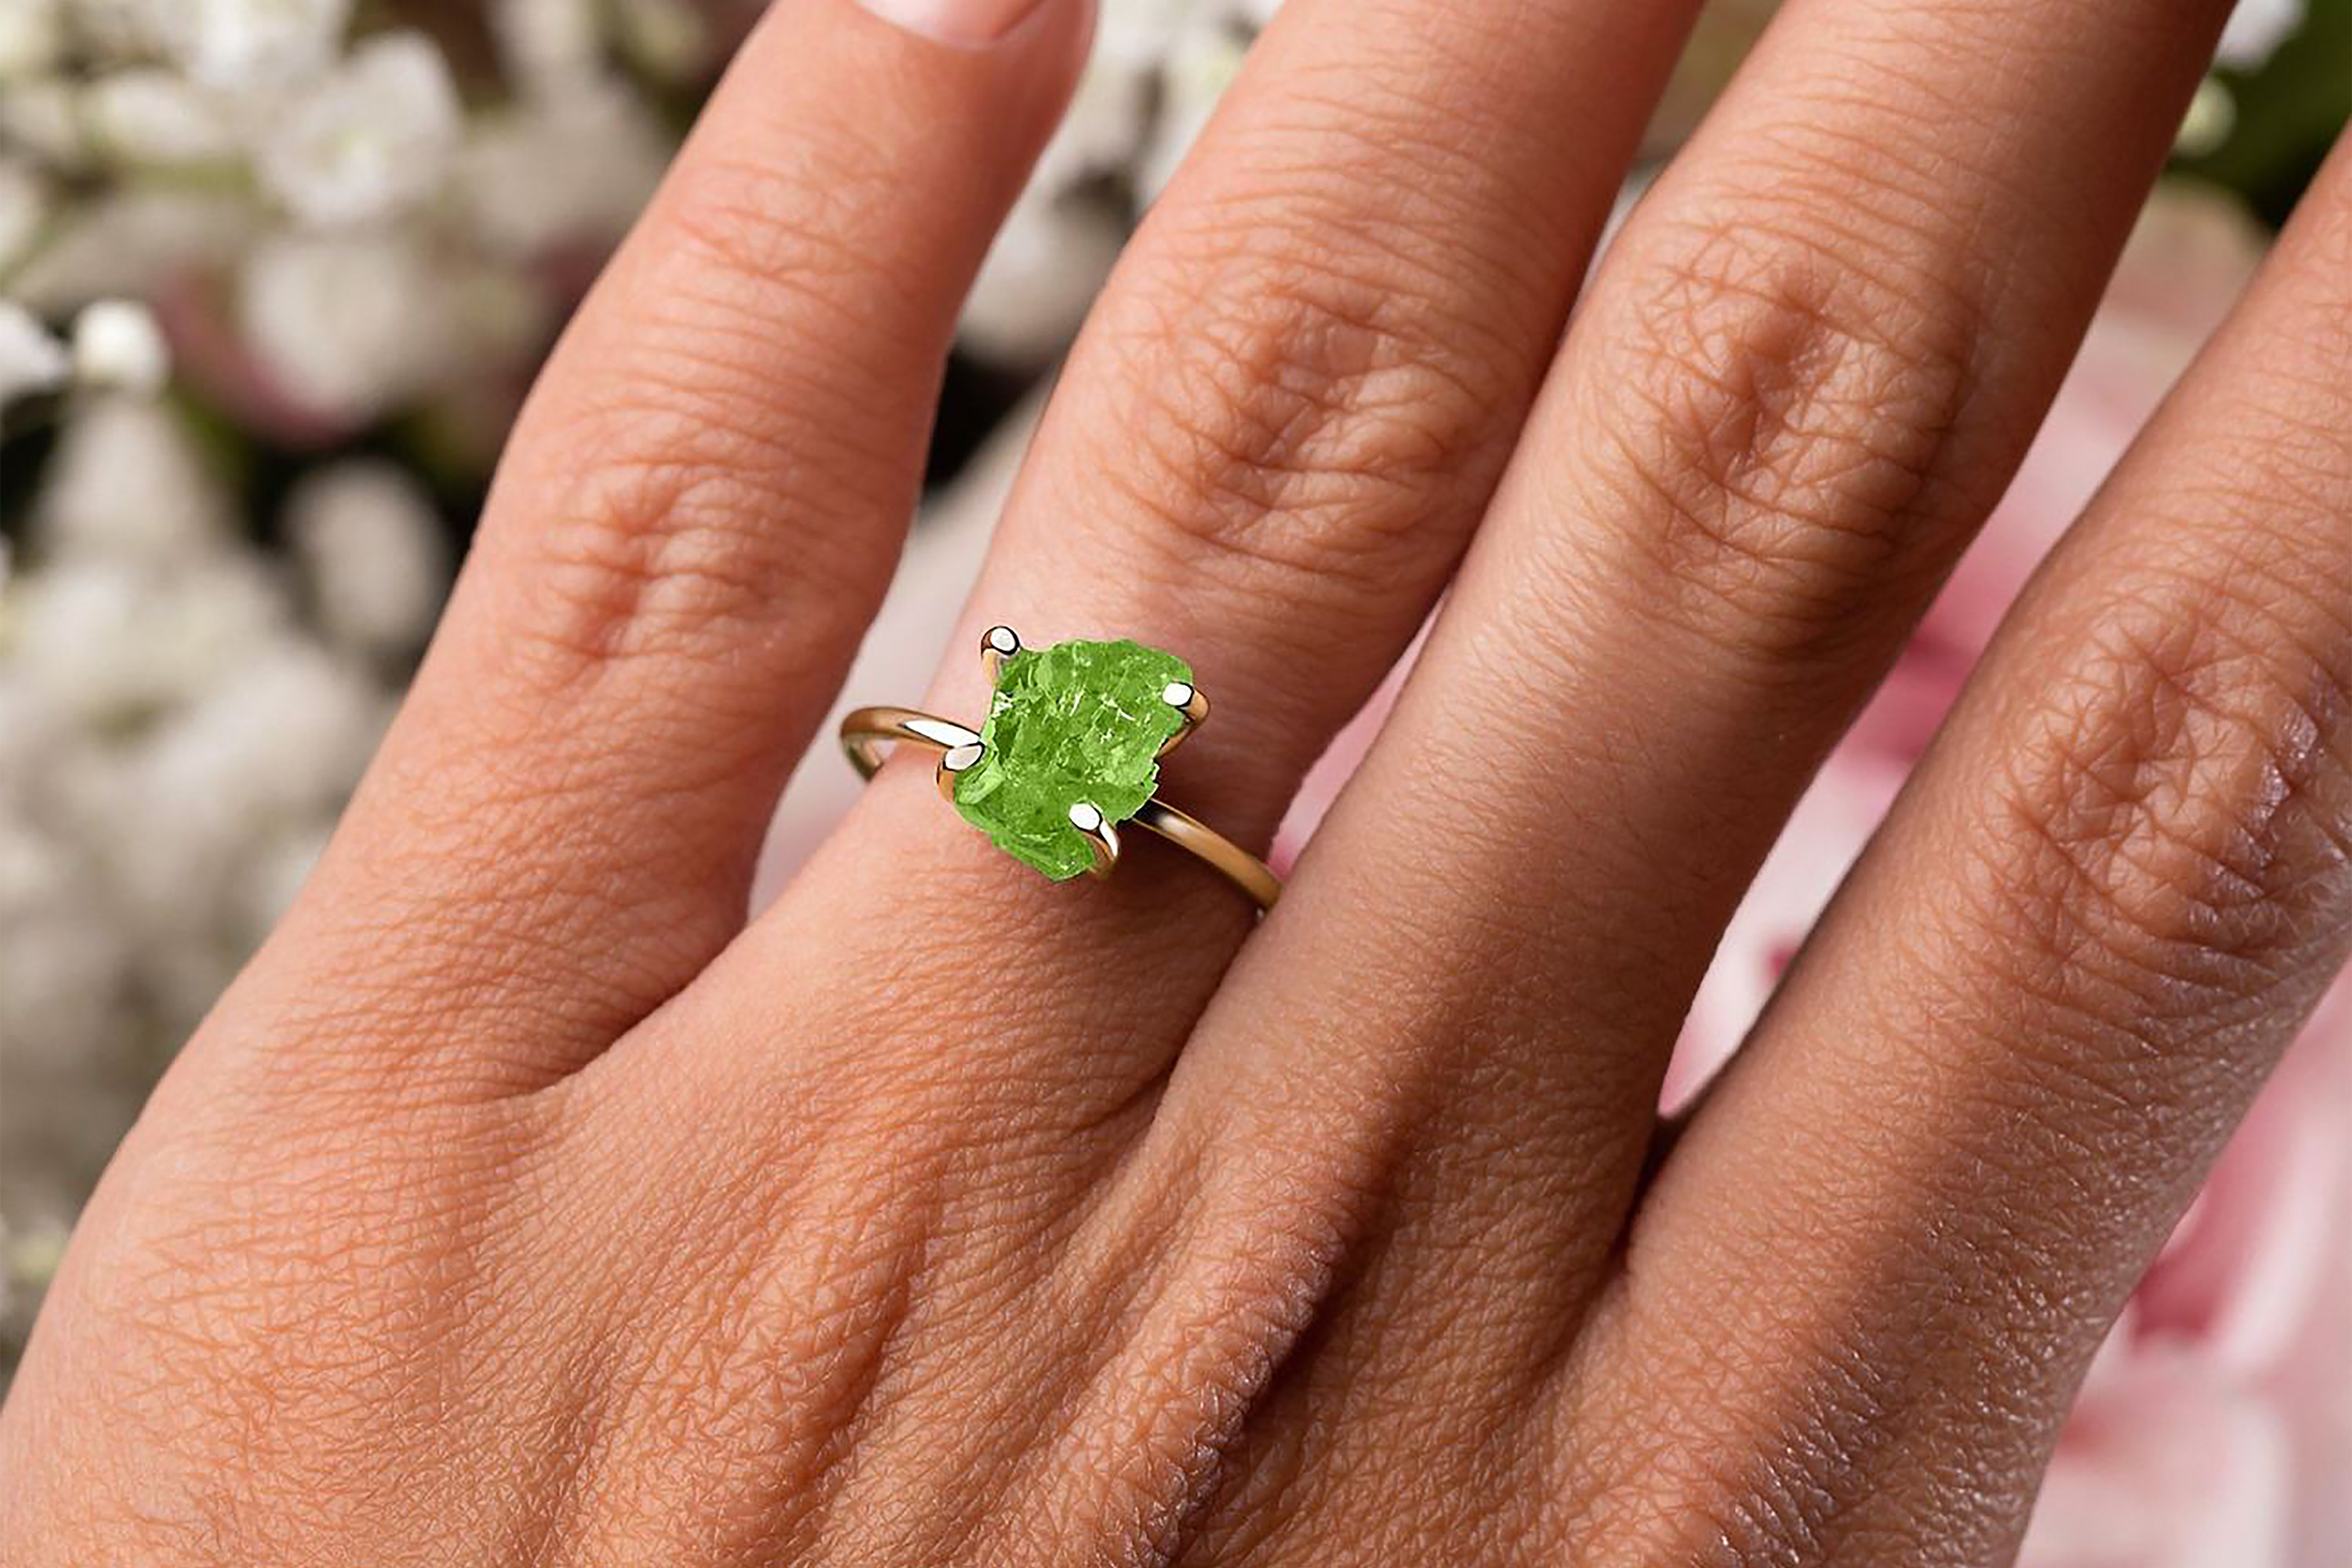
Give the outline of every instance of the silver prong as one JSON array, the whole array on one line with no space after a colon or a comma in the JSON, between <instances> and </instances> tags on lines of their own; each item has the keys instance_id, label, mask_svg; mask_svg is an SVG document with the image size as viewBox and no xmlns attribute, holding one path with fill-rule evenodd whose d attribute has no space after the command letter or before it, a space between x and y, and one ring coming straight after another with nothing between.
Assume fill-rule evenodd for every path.
<instances>
[{"instance_id":1,"label":"silver prong","mask_svg":"<svg viewBox=\"0 0 2352 1568\"><path fill-rule=\"evenodd\" d=\"M1163 690L1162 699L1169 706L1177 710L1183 719L1183 725L1164 742L1158 754L1163 757L1172 752L1193 733L1209 716L1210 705L1206 697L1189 682L1171 682Z\"/></svg>"},{"instance_id":2,"label":"silver prong","mask_svg":"<svg viewBox=\"0 0 2352 1568\"><path fill-rule=\"evenodd\" d=\"M992 686L997 682L1003 662L1023 650L1019 636L1009 626L998 626L988 629L982 640L981 654L983 670Z\"/></svg>"},{"instance_id":3,"label":"silver prong","mask_svg":"<svg viewBox=\"0 0 2352 1568\"><path fill-rule=\"evenodd\" d=\"M1073 826L1088 839L1094 857L1093 876L1107 879L1113 871L1119 853L1119 840L1115 828L1108 822L1100 810L1089 804L1080 803L1070 807L1069 817Z\"/></svg>"},{"instance_id":4,"label":"silver prong","mask_svg":"<svg viewBox=\"0 0 2352 1568\"><path fill-rule=\"evenodd\" d=\"M937 768L937 782L940 795L951 804L955 801L956 786L960 777L976 765L985 754L985 744L976 741L951 748L941 755Z\"/></svg>"}]
</instances>

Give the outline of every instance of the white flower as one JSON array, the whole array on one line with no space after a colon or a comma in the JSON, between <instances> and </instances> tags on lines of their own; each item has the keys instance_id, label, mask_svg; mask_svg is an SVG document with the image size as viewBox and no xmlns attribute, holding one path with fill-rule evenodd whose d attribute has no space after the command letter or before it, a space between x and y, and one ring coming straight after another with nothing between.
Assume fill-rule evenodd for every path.
<instances>
[{"instance_id":1,"label":"white flower","mask_svg":"<svg viewBox=\"0 0 2352 1568\"><path fill-rule=\"evenodd\" d=\"M137 725L153 715L194 699L282 636L287 618L281 590L254 557L205 557L173 574L109 559L57 562L26 573L15 588L18 636L11 658L27 679L75 722L100 731Z\"/></svg>"},{"instance_id":2,"label":"white flower","mask_svg":"<svg viewBox=\"0 0 2352 1568\"><path fill-rule=\"evenodd\" d=\"M78 405L48 468L35 510L35 536L43 553L52 561L105 561L136 563L143 570L174 572L215 551L228 532L226 499L177 419L163 406L132 398L100 396Z\"/></svg>"},{"instance_id":3,"label":"white flower","mask_svg":"<svg viewBox=\"0 0 2352 1568\"><path fill-rule=\"evenodd\" d=\"M0 93L0 142L60 168L74 168L83 163L87 148L76 87L58 76L8 82Z\"/></svg>"},{"instance_id":4,"label":"white flower","mask_svg":"<svg viewBox=\"0 0 2352 1568\"><path fill-rule=\"evenodd\" d=\"M167 26L173 7L187 5L189 0L67 0L66 8L74 39L102 62L115 62L145 58L163 48L167 41Z\"/></svg>"},{"instance_id":5,"label":"white flower","mask_svg":"<svg viewBox=\"0 0 2352 1568\"><path fill-rule=\"evenodd\" d=\"M712 31L704 11L690 0L615 0L614 20L622 49L639 68L659 81L678 82L688 80L710 64L713 45Z\"/></svg>"},{"instance_id":6,"label":"white flower","mask_svg":"<svg viewBox=\"0 0 2352 1568\"><path fill-rule=\"evenodd\" d=\"M160 30L172 58L197 82L221 90L242 92L286 85L320 70L333 58L349 25L353 0L154 0L161 9Z\"/></svg>"},{"instance_id":7,"label":"white flower","mask_svg":"<svg viewBox=\"0 0 2352 1568\"><path fill-rule=\"evenodd\" d=\"M320 625L336 642L367 655L404 655L416 650L429 635L446 589L449 565L436 515L428 498L404 470L386 463L352 460L307 479L289 500L291 536Z\"/></svg>"},{"instance_id":8,"label":"white flower","mask_svg":"<svg viewBox=\"0 0 2352 1568\"><path fill-rule=\"evenodd\" d=\"M425 256L412 238L399 235L284 236L263 244L248 259L241 279L239 314L248 345L284 395L323 418L356 423L374 417L422 390L447 370L454 353L451 288L446 267Z\"/></svg>"},{"instance_id":9,"label":"white flower","mask_svg":"<svg viewBox=\"0 0 2352 1568\"><path fill-rule=\"evenodd\" d=\"M225 899L235 898L230 877L248 847L289 824L311 822L337 809L368 761L389 712L389 701L373 683L313 645L286 635L260 646L160 723L138 748L124 777L130 817L114 849L118 872L135 904L159 921L173 920L193 887L216 888Z\"/></svg>"},{"instance_id":10,"label":"white flower","mask_svg":"<svg viewBox=\"0 0 2352 1568\"><path fill-rule=\"evenodd\" d=\"M151 297L171 279L205 267L225 263L247 245L251 226L250 206L228 193L159 185L135 185L68 209L56 220L55 231L9 281L10 292L21 301L53 317L62 317L97 300L113 297Z\"/></svg>"},{"instance_id":11,"label":"white flower","mask_svg":"<svg viewBox=\"0 0 2352 1568\"><path fill-rule=\"evenodd\" d=\"M64 44L64 17L60 0L0 0L0 82L13 82L46 73L58 62Z\"/></svg>"},{"instance_id":12,"label":"white flower","mask_svg":"<svg viewBox=\"0 0 2352 1568\"><path fill-rule=\"evenodd\" d=\"M2266 61L2283 41L2301 26L2305 16L2307 0L2239 0L2221 37L2218 58L2222 64L2251 68Z\"/></svg>"},{"instance_id":13,"label":"white flower","mask_svg":"<svg viewBox=\"0 0 2352 1568\"><path fill-rule=\"evenodd\" d=\"M494 252L528 258L561 246L607 241L627 230L659 182L674 148L646 104L614 80L588 81L482 121L462 159L458 179L471 231Z\"/></svg>"},{"instance_id":14,"label":"white flower","mask_svg":"<svg viewBox=\"0 0 2352 1568\"><path fill-rule=\"evenodd\" d=\"M1122 191L1147 201L1155 196L1192 143L1237 72L1249 44L1277 8L1278 0L1108 0L1101 13L1097 43L1068 111L992 248L961 323L964 346L992 360L1034 365L1052 356L1074 333L1123 244L1133 215Z\"/></svg>"},{"instance_id":15,"label":"white flower","mask_svg":"<svg viewBox=\"0 0 2352 1568\"><path fill-rule=\"evenodd\" d=\"M239 134L225 100L166 67L129 67L91 82L83 99L83 124L100 149L118 162L136 165L176 165L226 161L239 153Z\"/></svg>"},{"instance_id":16,"label":"white flower","mask_svg":"<svg viewBox=\"0 0 2352 1568\"><path fill-rule=\"evenodd\" d=\"M1071 341L1125 244L1129 230L1124 211L1080 194L1034 186L1019 201L992 245L965 304L959 336L963 346L985 359L1005 365L1037 367L1048 362Z\"/></svg>"},{"instance_id":17,"label":"white flower","mask_svg":"<svg viewBox=\"0 0 2352 1568\"><path fill-rule=\"evenodd\" d=\"M321 226L376 222L414 207L434 195L443 185L460 137L461 114L455 84L439 49L420 33L404 32L370 38L355 49L347 62L304 90L268 131L259 153L259 170L271 191L302 221Z\"/></svg>"},{"instance_id":18,"label":"white flower","mask_svg":"<svg viewBox=\"0 0 2352 1568\"><path fill-rule=\"evenodd\" d=\"M1255 35L1250 24L1223 6L1211 5L1197 11L1170 44L1162 72L1160 113L1136 174L1137 190L1147 201L1156 196L1176 172L1238 73Z\"/></svg>"},{"instance_id":19,"label":"white flower","mask_svg":"<svg viewBox=\"0 0 2352 1568\"><path fill-rule=\"evenodd\" d=\"M76 378L86 386L152 396L163 389L172 372L170 347L152 312L142 302L118 300L96 302L86 308L75 322L72 349Z\"/></svg>"},{"instance_id":20,"label":"white flower","mask_svg":"<svg viewBox=\"0 0 2352 1568\"><path fill-rule=\"evenodd\" d=\"M605 41L600 0L493 0L488 16L505 68L526 93L567 90L597 78L604 68Z\"/></svg>"},{"instance_id":21,"label":"white flower","mask_svg":"<svg viewBox=\"0 0 2352 1568\"><path fill-rule=\"evenodd\" d=\"M0 298L0 413L4 413L8 403L26 395L56 389L65 384L72 363L66 349L26 309L5 298Z\"/></svg>"}]
</instances>

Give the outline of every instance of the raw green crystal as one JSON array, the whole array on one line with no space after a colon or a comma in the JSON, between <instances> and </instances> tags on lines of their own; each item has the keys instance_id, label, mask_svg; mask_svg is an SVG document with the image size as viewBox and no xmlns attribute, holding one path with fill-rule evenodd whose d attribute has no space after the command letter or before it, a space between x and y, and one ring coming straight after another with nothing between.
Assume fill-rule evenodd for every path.
<instances>
[{"instance_id":1,"label":"raw green crystal","mask_svg":"<svg viewBox=\"0 0 2352 1568\"><path fill-rule=\"evenodd\" d=\"M1069 822L1072 806L1089 803L1112 825L1130 819L1150 800L1157 785L1159 751L1183 725L1182 714L1164 700L1170 685L1192 681L1190 668L1173 656L1129 640L1110 642L1073 641L1015 654L1004 660L982 736L985 751L980 762L957 779L954 799L959 812L999 847L1057 882L1085 873L1093 864L1089 841Z\"/></svg>"}]
</instances>

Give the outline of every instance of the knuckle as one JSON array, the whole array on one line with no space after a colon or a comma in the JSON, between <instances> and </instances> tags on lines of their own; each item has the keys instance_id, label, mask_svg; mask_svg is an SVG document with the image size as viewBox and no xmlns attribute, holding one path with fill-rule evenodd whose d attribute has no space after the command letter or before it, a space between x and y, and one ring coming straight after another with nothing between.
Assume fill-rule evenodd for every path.
<instances>
[{"instance_id":1,"label":"knuckle","mask_svg":"<svg viewBox=\"0 0 2352 1568\"><path fill-rule=\"evenodd\" d=\"M1336 263L1298 237L1279 232L1216 239L1217 255L1181 237L1160 247L1150 276L1115 307L1100 331L1122 416L1103 423L1102 438L1121 443L1118 461L1101 464L1179 572L1209 571L1361 586L1450 556L1459 531L1427 527L1432 511L1499 466L1496 416L1516 395L1507 366L1523 356L1482 344L1438 281L1395 257Z\"/></svg>"},{"instance_id":2,"label":"knuckle","mask_svg":"<svg viewBox=\"0 0 2352 1568\"><path fill-rule=\"evenodd\" d=\"M1938 295L1864 244L1840 254L1802 230L1802 213L1732 228L1666 218L1643 243L1618 313L1598 336L1598 374L1582 379L1586 428L1595 431L1601 486L1641 524L1634 536L1669 591L1664 612L1699 635L1782 661L1829 653L1885 609L1889 575L1931 573L1937 557L1920 519L1933 516L1952 466L1955 426L1972 384L1973 310L1967 297Z\"/></svg>"},{"instance_id":3,"label":"knuckle","mask_svg":"<svg viewBox=\"0 0 2352 1568\"><path fill-rule=\"evenodd\" d=\"M865 547L859 531L800 525L873 491L872 478L846 471L854 458L769 401L770 395L731 384L704 356L666 371L640 358L625 374L626 395L572 410L532 431L530 515L521 522L527 604L519 654L540 676L534 687L563 688L643 658L724 661L755 639L761 647L807 641L812 654L845 632L845 617L824 611L871 597L890 563Z\"/></svg>"},{"instance_id":4,"label":"knuckle","mask_svg":"<svg viewBox=\"0 0 2352 1568\"><path fill-rule=\"evenodd\" d=\"M2343 730L2352 697L2343 659L2243 592L2216 596L2210 584L2185 584L2122 606L2035 700L2022 742L1990 778L1969 906L2021 944L2029 984L2085 1015L2142 1025L2210 1018L2316 959L2343 894L2352 799Z\"/></svg>"},{"instance_id":5,"label":"knuckle","mask_svg":"<svg viewBox=\"0 0 2352 1568\"><path fill-rule=\"evenodd\" d=\"M856 178L845 190L784 171L706 154L680 164L646 230L600 286L600 307L584 317L554 393L534 402L501 479L501 494L525 497L517 532L535 601L522 626L551 684L565 685L639 655L725 658L749 634L832 642L845 627L825 606L859 605L877 592L890 563L866 531L824 526L814 520L912 498L920 423L919 376L836 373L840 363L914 365L926 358L919 309L856 226Z\"/></svg>"}]
</instances>

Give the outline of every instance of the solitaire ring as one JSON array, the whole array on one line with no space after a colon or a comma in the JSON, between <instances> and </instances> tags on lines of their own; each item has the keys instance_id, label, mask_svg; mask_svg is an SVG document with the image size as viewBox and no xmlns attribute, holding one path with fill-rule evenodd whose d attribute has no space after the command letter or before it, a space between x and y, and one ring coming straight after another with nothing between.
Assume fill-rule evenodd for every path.
<instances>
[{"instance_id":1,"label":"solitaire ring","mask_svg":"<svg viewBox=\"0 0 2352 1568\"><path fill-rule=\"evenodd\" d=\"M1130 641L1068 641L1032 651L1010 627L999 626L982 637L982 657L995 692L981 731L919 711L885 706L857 710L845 719L839 736L851 763L868 779L880 768L886 743L916 744L939 753L937 779L942 795L998 847L1055 881L1111 874L1121 855L1120 826L1133 822L1197 856L1232 880L1265 911L1275 907L1281 883L1259 858L1158 797L1159 763L1205 721L1210 707L1181 658Z\"/></svg>"}]
</instances>

